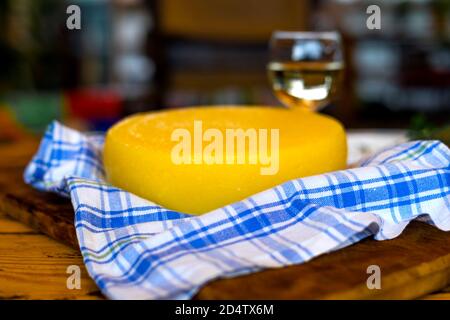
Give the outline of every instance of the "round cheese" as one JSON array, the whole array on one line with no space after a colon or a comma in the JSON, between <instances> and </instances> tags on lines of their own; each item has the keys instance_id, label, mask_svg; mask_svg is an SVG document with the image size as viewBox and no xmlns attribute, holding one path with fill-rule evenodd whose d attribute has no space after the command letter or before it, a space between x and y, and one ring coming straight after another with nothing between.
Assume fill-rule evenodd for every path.
<instances>
[{"instance_id":1,"label":"round cheese","mask_svg":"<svg viewBox=\"0 0 450 320\"><path fill-rule=\"evenodd\" d=\"M104 150L104 164L107 176L110 183L172 210L193 214L202 214L243 199L254 194L292 179L328 172L345 168L347 153L345 131L339 122L327 116L300 109L288 109L272 107L220 106L216 107L197 107L175 110L137 114L123 120L111 128L107 133Z\"/></svg>"}]
</instances>

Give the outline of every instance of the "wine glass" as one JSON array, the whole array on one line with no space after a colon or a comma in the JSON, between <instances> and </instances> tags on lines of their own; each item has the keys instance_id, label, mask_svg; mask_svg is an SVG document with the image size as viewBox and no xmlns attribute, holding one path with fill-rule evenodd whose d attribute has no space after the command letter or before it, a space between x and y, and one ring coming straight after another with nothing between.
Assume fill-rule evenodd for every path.
<instances>
[{"instance_id":1,"label":"wine glass","mask_svg":"<svg viewBox=\"0 0 450 320\"><path fill-rule=\"evenodd\" d=\"M340 35L336 32L307 32L285 31L274 31L270 41L270 62L268 66L268 72L276 97L288 108L304 108L314 111L318 111L336 97L340 84L344 65L342 55L342 48Z\"/></svg>"}]
</instances>

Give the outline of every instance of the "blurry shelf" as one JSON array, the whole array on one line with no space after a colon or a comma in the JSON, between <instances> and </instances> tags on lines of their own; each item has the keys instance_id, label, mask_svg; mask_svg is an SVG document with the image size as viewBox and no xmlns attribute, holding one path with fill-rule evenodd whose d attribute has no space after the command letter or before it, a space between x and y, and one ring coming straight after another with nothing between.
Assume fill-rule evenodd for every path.
<instances>
[{"instance_id":1,"label":"blurry shelf","mask_svg":"<svg viewBox=\"0 0 450 320\"><path fill-rule=\"evenodd\" d=\"M182 88L202 91L203 90L210 90L228 86L242 87L266 86L269 90L269 80L265 72L256 73L246 72L232 72L225 70L216 70L208 72L197 72L193 71L189 72L174 72L170 78L170 87L175 88Z\"/></svg>"}]
</instances>

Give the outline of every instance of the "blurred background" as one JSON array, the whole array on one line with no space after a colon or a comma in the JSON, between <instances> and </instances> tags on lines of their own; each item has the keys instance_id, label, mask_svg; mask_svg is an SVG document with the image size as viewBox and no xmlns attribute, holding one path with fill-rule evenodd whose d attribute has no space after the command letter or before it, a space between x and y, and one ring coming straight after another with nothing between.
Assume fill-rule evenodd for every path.
<instances>
[{"instance_id":1,"label":"blurred background","mask_svg":"<svg viewBox=\"0 0 450 320\"><path fill-rule=\"evenodd\" d=\"M407 128L429 122L437 126L450 120L450 0L383 1L345 0L145 0L0 0L0 140L12 140L42 132L50 121L57 119L79 129L105 130L122 116L135 112L203 104L280 104L274 96L267 75L268 41L273 30L339 30L343 37L346 69L340 99L322 111L339 119L349 128ZM381 6L381 30L368 30L366 26L366 9L371 3ZM66 27L67 7L76 3L81 9L81 30L70 30Z\"/></svg>"}]
</instances>

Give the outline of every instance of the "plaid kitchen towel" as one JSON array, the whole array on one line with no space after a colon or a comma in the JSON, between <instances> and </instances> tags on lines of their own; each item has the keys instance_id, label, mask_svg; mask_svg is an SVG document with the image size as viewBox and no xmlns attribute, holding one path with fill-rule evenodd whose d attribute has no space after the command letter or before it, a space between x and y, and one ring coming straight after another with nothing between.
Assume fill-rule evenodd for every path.
<instances>
[{"instance_id":1,"label":"plaid kitchen towel","mask_svg":"<svg viewBox=\"0 0 450 320\"><path fill-rule=\"evenodd\" d=\"M103 136L83 134L55 122L49 127L34 158L25 171L25 181L38 189L55 192L70 197L75 211L75 225L82 255L89 273L106 296L116 299L184 299L192 297L202 285L214 278L231 277L264 269L303 263L321 254L347 246L371 235L380 240L393 238L400 234L410 221L417 218L446 231L450 231L450 150L439 141L419 141L403 144L383 151L362 162L356 168L310 177L292 180L241 201L200 216L192 216L167 209L110 185L105 181L101 158Z\"/></svg>"}]
</instances>

